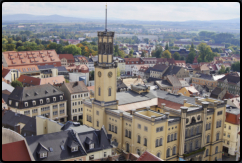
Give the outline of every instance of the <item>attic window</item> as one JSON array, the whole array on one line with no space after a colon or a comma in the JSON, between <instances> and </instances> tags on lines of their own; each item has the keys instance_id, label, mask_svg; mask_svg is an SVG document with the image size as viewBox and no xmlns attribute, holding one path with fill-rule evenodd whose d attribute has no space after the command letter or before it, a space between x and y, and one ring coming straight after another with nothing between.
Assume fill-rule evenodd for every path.
<instances>
[{"instance_id":1,"label":"attic window","mask_svg":"<svg viewBox=\"0 0 242 163\"><path fill-rule=\"evenodd\" d=\"M53 92L56 92L55 88L54 90L53 88Z\"/></svg>"},{"instance_id":2,"label":"attic window","mask_svg":"<svg viewBox=\"0 0 242 163\"><path fill-rule=\"evenodd\" d=\"M11 105L12 101L13 100L9 100L9 105Z\"/></svg>"},{"instance_id":3,"label":"attic window","mask_svg":"<svg viewBox=\"0 0 242 163\"><path fill-rule=\"evenodd\" d=\"M40 153L40 158L46 158L47 156L47 152L43 153Z\"/></svg>"},{"instance_id":4,"label":"attic window","mask_svg":"<svg viewBox=\"0 0 242 163\"><path fill-rule=\"evenodd\" d=\"M23 103L25 104L25 107L28 107L28 102Z\"/></svg>"},{"instance_id":5,"label":"attic window","mask_svg":"<svg viewBox=\"0 0 242 163\"><path fill-rule=\"evenodd\" d=\"M36 105L36 101L32 101L32 104L35 105Z\"/></svg>"},{"instance_id":6,"label":"attic window","mask_svg":"<svg viewBox=\"0 0 242 163\"><path fill-rule=\"evenodd\" d=\"M18 102L16 102L16 107L18 107Z\"/></svg>"},{"instance_id":7,"label":"attic window","mask_svg":"<svg viewBox=\"0 0 242 163\"><path fill-rule=\"evenodd\" d=\"M89 149L93 149L94 148L94 144L90 144L89 147Z\"/></svg>"},{"instance_id":8,"label":"attic window","mask_svg":"<svg viewBox=\"0 0 242 163\"><path fill-rule=\"evenodd\" d=\"M43 104L43 99L40 99L40 104Z\"/></svg>"},{"instance_id":9,"label":"attic window","mask_svg":"<svg viewBox=\"0 0 242 163\"><path fill-rule=\"evenodd\" d=\"M56 97L53 97L53 101L56 101Z\"/></svg>"},{"instance_id":10,"label":"attic window","mask_svg":"<svg viewBox=\"0 0 242 163\"><path fill-rule=\"evenodd\" d=\"M45 93L47 94L48 92L46 89Z\"/></svg>"},{"instance_id":11,"label":"attic window","mask_svg":"<svg viewBox=\"0 0 242 163\"><path fill-rule=\"evenodd\" d=\"M36 91L34 94L35 96L39 94L37 93Z\"/></svg>"},{"instance_id":12,"label":"attic window","mask_svg":"<svg viewBox=\"0 0 242 163\"><path fill-rule=\"evenodd\" d=\"M71 150L71 152L75 152L78 151L78 146L74 147L72 147Z\"/></svg>"},{"instance_id":13,"label":"attic window","mask_svg":"<svg viewBox=\"0 0 242 163\"><path fill-rule=\"evenodd\" d=\"M60 99L61 100L63 100L63 96L61 94Z\"/></svg>"},{"instance_id":14,"label":"attic window","mask_svg":"<svg viewBox=\"0 0 242 163\"><path fill-rule=\"evenodd\" d=\"M28 95L30 94L26 93L26 97L30 96Z\"/></svg>"},{"instance_id":15,"label":"attic window","mask_svg":"<svg viewBox=\"0 0 242 163\"><path fill-rule=\"evenodd\" d=\"M46 98L46 102L49 103L50 101L50 99L48 98Z\"/></svg>"}]
</instances>

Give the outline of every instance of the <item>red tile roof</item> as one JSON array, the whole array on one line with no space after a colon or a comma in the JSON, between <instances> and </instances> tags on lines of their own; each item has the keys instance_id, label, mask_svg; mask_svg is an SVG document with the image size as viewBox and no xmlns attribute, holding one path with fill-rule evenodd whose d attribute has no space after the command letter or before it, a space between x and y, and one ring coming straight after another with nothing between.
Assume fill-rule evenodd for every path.
<instances>
[{"instance_id":1,"label":"red tile roof","mask_svg":"<svg viewBox=\"0 0 242 163\"><path fill-rule=\"evenodd\" d=\"M234 95L230 93L227 91L223 98L223 101L225 99L229 99L234 98Z\"/></svg>"},{"instance_id":2,"label":"red tile roof","mask_svg":"<svg viewBox=\"0 0 242 163\"><path fill-rule=\"evenodd\" d=\"M23 83L29 84L32 85L39 85L48 84L48 83L52 85L57 84L59 84L65 82L65 79L63 75L57 76L56 77L42 78L41 79L39 78L29 76L25 75L21 75L17 80Z\"/></svg>"},{"instance_id":3,"label":"red tile roof","mask_svg":"<svg viewBox=\"0 0 242 163\"><path fill-rule=\"evenodd\" d=\"M58 56L60 60L64 58L67 59L68 62L70 63L74 63L75 61L75 60L72 54L58 54Z\"/></svg>"},{"instance_id":4,"label":"red tile roof","mask_svg":"<svg viewBox=\"0 0 242 163\"><path fill-rule=\"evenodd\" d=\"M61 63L59 58L55 50L40 50L36 51L20 51L18 52L14 51L10 51L2 52L8 66L9 67L27 65L41 65L52 64L55 66L61 66Z\"/></svg>"},{"instance_id":5,"label":"red tile roof","mask_svg":"<svg viewBox=\"0 0 242 163\"><path fill-rule=\"evenodd\" d=\"M5 68L9 69L16 69L21 72L23 72L21 73L25 72L39 71L39 70L37 65L25 65L24 66L20 66L8 67Z\"/></svg>"},{"instance_id":6,"label":"red tile roof","mask_svg":"<svg viewBox=\"0 0 242 163\"><path fill-rule=\"evenodd\" d=\"M95 87L96 86L88 86L87 88L90 92L90 90L94 91Z\"/></svg>"},{"instance_id":7,"label":"red tile roof","mask_svg":"<svg viewBox=\"0 0 242 163\"><path fill-rule=\"evenodd\" d=\"M68 70L66 71L73 72L74 69L74 71L78 70L78 72L84 73L88 73L89 71L89 69L86 65L82 64L84 65L79 65L77 66L72 64L72 65L64 67Z\"/></svg>"},{"instance_id":8,"label":"red tile roof","mask_svg":"<svg viewBox=\"0 0 242 163\"><path fill-rule=\"evenodd\" d=\"M32 85L40 85L41 79L39 78L29 76L25 75L21 75L17 80L21 82L22 83L26 83Z\"/></svg>"},{"instance_id":9,"label":"red tile roof","mask_svg":"<svg viewBox=\"0 0 242 163\"><path fill-rule=\"evenodd\" d=\"M152 154L146 151L135 161L163 161L163 160Z\"/></svg>"},{"instance_id":10,"label":"red tile roof","mask_svg":"<svg viewBox=\"0 0 242 163\"><path fill-rule=\"evenodd\" d=\"M3 78L11 71L9 69L3 68L2 71L2 76Z\"/></svg>"},{"instance_id":11,"label":"red tile roof","mask_svg":"<svg viewBox=\"0 0 242 163\"><path fill-rule=\"evenodd\" d=\"M179 110L181 106L184 106L181 104L173 102L163 99L158 98L158 107L162 108L161 107L161 103L165 103L166 105L166 107L172 108L178 110Z\"/></svg>"},{"instance_id":12,"label":"red tile roof","mask_svg":"<svg viewBox=\"0 0 242 163\"><path fill-rule=\"evenodd\" d=\"M226 120L225 121L229 123L236 124L236 125L240 124L240 118L239 120L240 114L236 115L231 113L226 112Z\"/></svg>"},{"instance_id":13,"label":"red tile roof","mask_svg":"<svg viewBox=\"0 0 242 163\"><path fill-rule=\"evenodd\" d=\"M12 143L2 144L2 160L5 161L31 161L30 155L28 151L27 147L24 141L25 140L21 140L21 141L14 142Z\"/></svg>"}]
</instances>

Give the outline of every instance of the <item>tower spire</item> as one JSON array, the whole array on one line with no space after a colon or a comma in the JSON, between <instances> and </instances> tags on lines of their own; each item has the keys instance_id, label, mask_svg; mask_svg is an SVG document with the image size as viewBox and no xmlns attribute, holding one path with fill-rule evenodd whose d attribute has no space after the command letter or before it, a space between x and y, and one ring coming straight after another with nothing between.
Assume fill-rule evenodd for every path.
<instances>
[{"instance_id":1,"label":"tower spire","mask_svg":"<svg viewBox=\"0 0 242 163\"><path fill-rule=\"evenodd\" d=\"M107 33L107 2L106 4L106 13L105 26L105 30Z\"/></svg>"}]
</instances>

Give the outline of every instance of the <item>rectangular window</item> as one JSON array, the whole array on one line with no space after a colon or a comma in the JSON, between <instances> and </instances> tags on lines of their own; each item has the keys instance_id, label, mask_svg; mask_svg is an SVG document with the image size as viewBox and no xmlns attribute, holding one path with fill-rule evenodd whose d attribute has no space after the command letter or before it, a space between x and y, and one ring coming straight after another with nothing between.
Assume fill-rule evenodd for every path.
<instances>
[{"instance_id":1,"label":"rectangular window","mask_svg":"<svg viewBox=\"0 0 242 163\"><path fill-rule=\"evenodd\" d=\"M33 108L32 113L37 113L38 111L38 109L34 109Z\"/></svg>"},{"instance_id":2,"label":"rectangular window","mask_svg":"<svg viewBox=\"0 0 242 163\"><path fill-rule=\"evenodd\" d=\"M53 101L56 101L56 97L53 97Z\"/></svg>"},{"instance_id":3,"label":"rectangular window","mask_svg":"<svg viewBox=\"0 0 242 163\"><path fill-rule=\"evenodd\" d=\"M60 110L60 114L63 114L64 112L64 110Z\"/></svg>"},{"instance_id":4,"label":"rectangular window","mask_svg":"<svg viewBox=\"0 0 242 163\"><path fill-rule=\"evenodd\" d=\"M111 124L109 124L109 131L111 131Z\"/></svg>"},{"instance_id":5,"label":"rectangular window","mask_svg":"<svg viewBox=\"0 0 242 163\"><path fill-rule=\"evenodd\" d=\"M53 105L53 109L57 109L58 107L58 105Z\"/></svg>"},{"instance_id":6,"label":"rectangular window","mask_svg":"<svg viewBox=\"0 0 242 163\"><path fill-rule=\"evenodd\" d=\"M97 121L97 127L99 127L99 121Z\"/></svg>"},{"instance_id":7,"label":"rectangular window","mask_svg":"<svg viewBox=\"0 0 242 163\"><path fill-rule=\"evenodd\" d=\"M111 88L109 88L109 96L111 96Z\"/></svg>"},{"instance_id":8,"label":"rectangular window","mask_svg":"<svg viewBox=\"0 0 242 163\"><path fill-rule=\"evenodd\" d=\"M26 115L30 114L30 110L26 111L24 111L24 115Z\"/></svg>"},{"instance_id":9,"label":"rectangular window","mask_svg":"<svg viewBox=\"0 0 242 163\"><path fill-rule=\"evenodd\" d=\"M64 103L63 103L58 106L63 107L64 107Z\"/></svg>"},{"instance_id":10,"label":"rectangular window","mask_svg":"<svg viewBox=\"0 0 242 163\"><path fill-rule=\"evenodd\" d=\"M148 131L148 129L145 125L144 130L144 131Z\"/></svg>"},{"instance_id":11,"label":"rectangular window","mask_svg":"<svg viewBox=\"0 0 242 163\"><path fill-rule=\"evenodd\" d=\"M117 135L117 126L115 126L115 132Z\"/></svg>"},{"instance_id":12,"label":"rectangular window","mask_svg":"<svg viewBox=\"0 0 242 163\"><path fill-rule=\"evenodd\" d=\"M141 125L139 124L138 123L138 128L141 129Z\"/></svg>"},{"instance_id":13,"label":"rectangular window","mask_svg":"<svg viewBox=\"0 0 242 163\"><path fill-rule=\"evenodd\" d=\"M96 111L96 115L99 115L99 111Z\"/></svg>"},{"instance_id":14,"label":"rectangular window","mask_svg":"<svg viewBox=\"0 0 242 163\"><path fill-rule=\"evenodd\" d=\"M50 99L48 98L46 98L46 102L49 103L50 101Z\"/></svg>"},{"instance_id":15,"label":"rectangular window","mask_svg":"<svg viewBox=\"0 0 242 163\"><path fill-rule=\"evenodd\" d=\"M131 140L131 131L129 131L129 137Z\"/></svg>"},{"instance_id":16,"label":"rectangular window","mask_svg":"<svg viewBox=\"0 0 242 163\"><path fill-rule=\"evenodd\" d=\"M53 114L54 115L58 115L58 111L54 111Z\"/></svg>"},{"instance_id":17,"label":"rectangular window","mask_svg":"<svg viewBox=\"0 0 242 163\"><path fill-rule=\"evenodd\" d=\"M98 90L98 94L100 97L101 92L101 88L99 86Z\"/></svg>"},{"instance_id":18,"label":"rectangular window","mask_svg":"<svg viewBox=\"0 0 242 163\"><path fill-rule=\"evenodd\" d=\"M112 132L114 132L114 125L112 125Z\"/></svg>"},{"instance_id":19,"label":"rectangular window","mask_svg":"<svg viewBox=\"0 0 242 163\"><path fill-rule=\"evenodd\" d=\"M35 105L36 105L36 101L32 101L32 104Z\"/></svg>"}]
</instances>

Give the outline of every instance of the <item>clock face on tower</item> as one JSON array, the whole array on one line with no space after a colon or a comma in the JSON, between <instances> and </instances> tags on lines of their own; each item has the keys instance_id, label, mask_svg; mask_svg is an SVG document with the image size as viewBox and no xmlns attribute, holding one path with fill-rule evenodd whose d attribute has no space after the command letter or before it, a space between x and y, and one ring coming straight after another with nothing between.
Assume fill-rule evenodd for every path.
<instances>
[{"instance_id":1,"label":"clock face on tower","mask_svg":"<svg viewBox=\"0 0 242 163\"><path fill-rule=\"evenodd\" d=\"M100 78L101 76L101 72L99 70L98 75Z\"/></svg>"},{"instance_id":2,"label":"clock face on tower","mask_svg":"<svg viewBox=\"0 0 242 163\"><path fill-rule=\"evenodd\" d=\"M109 72L108 74L108 78L109 76L111 79L112 75L112 72Z\"/></svg>"}]
</instances>

